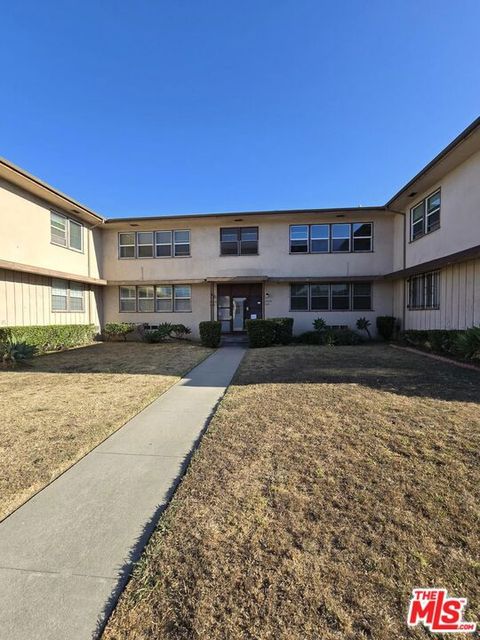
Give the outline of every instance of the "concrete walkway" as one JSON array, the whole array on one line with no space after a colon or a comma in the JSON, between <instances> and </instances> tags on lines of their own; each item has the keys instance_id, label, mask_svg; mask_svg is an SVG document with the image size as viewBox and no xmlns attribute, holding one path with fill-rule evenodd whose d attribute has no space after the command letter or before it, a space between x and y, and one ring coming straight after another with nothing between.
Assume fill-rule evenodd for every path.
<instances>
[{"instance_id":1,"label":"concrete walkway","mask_svg":"<svg viewBox=\"0 0 480 640\"><path fill-rule=\"evenodd\" d=\"M244 355L242 347L226 347L218 350L118 431L0 524L0 638L11 640L88 640L97 636L128 578L132 565L137 559L184 471L190 455Z\"/></svg>"}]
</instances>

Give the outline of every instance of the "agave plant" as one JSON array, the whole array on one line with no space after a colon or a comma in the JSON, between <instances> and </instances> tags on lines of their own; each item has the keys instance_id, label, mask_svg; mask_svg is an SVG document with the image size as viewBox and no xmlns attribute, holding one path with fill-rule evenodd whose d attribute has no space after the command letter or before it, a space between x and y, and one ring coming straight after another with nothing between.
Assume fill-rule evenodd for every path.
<instances>
[{"instance_id":1,"label":"agave plant","mask_svg":"<svg viewBox=\"0 0 480 640\"><path fill-rule=\"evenodd\" d=\"M367 333L369 339L371 339L371 336L369 328L371 326L371 322L367 319L364 317L357 319L356 326L358 330L366 331L365 332Z\"/></svg>"},{"instance_id":2,"label":"agave plant","mask_svg":"<svg viewBox=\"0 0 480 640\"><path fill-rule=\"evenodd\" d=\"M327 328L327 324L325 320L322 318L318 318L313 321L314 330L320 333L324 332Z\"/></svg>"},{"instance_id":3,"label":"agave plant","mask_svg":"<svg viewBox=\"0 0 480 640\"><path fill-rule=\"evenodd\" d=\"M480 327L471 327L461 334L457 336L457 342L456 344L458 352L464 357L470 359L480 359Z\"/></svg>"},{"instance_id":4,"label":"agave plant","mask_svg":"<svg viewBox=\"0 0 480 640\"><path fill-rule=\"evenodd\" d=\"M14 338L9 338L0 348L3 363L7 365L14 365L21 361L29 360L34 356L37 351L37 347L24 342L19 341Z\"/></svg>"}]
</instances>

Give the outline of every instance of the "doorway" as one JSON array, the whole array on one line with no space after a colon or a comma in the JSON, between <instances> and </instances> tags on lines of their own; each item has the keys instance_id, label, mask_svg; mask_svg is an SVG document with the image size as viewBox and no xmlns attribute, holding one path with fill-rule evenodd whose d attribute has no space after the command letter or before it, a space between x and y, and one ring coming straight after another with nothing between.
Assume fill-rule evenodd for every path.
<instances>
[{"instance_id":1,"label":"doorway","mask_svg":"<svg viewBox=\"0 0 480 640\"><path fill-rule=\"evenodd\" d=\"M222 325L222 333L240 333L245 331L245 321L248 319L263 319L262 283L254 283L250 284L217 284L217 317Z\"/></svg>"}]
</instances>

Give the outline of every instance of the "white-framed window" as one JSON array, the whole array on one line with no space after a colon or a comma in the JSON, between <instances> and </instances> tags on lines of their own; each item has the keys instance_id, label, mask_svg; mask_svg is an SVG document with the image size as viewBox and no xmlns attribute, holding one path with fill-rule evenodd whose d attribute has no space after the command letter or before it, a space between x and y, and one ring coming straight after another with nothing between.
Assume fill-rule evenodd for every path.
<instances>
[{"instance_id":1,"label":"white-framed window","mask_svg":"<svg viewBox=\"0 0 480 640\"><path fill-rule=\"evenodd\" d=\"M173 312L173 285L160 285L156 287L156 312Z\"/></svg>"},{"instance_id":2,"label":"white-framed window","mask_svg":"<svg viewBox=\"0 0 480 640\"><path fill-rule=\"evenodd\" d=\"M428 196L411 208L410 213L410 240L414 241L419 238L436 230L440 227L441 191L439 188L438 190Z\"/></svg>"},{"instance_id":3,"label":"white-framed window","mask_svg":"<svg viewBox=\"0 0 480 640\"><path fill-rule=\"evenodd\" d=\"M143 258L155 258L186 257L190 256L190 230L177 230L142 231L132 232L120 232L118 235L118 255L120 259Z\"/></svg>"},{"instance_id":4,"label":"white-framed window","mask_svg":"<svg viewBox=\"0 0 480 640\"><path fill-rule=\"evenodd\" d=\"M124 233L118 233L119 253L119 257L123 259L130 258L135 258L136 246L136 241L135 232L128 232Z\"/></svg>"},{"instance_id":5,"label":"white-framed window","mask_svg":"<svg viewBox=\"0 0 480 640\"><path fill-rule=\"evenodd\" d=\"M191 312L191 285L174 285L174 308L175 312Z\"/></svg>"},{"instance_id":6,"label":"white-framed window","mask_svg":"<svg viewBox=\"0 0 480 640\"><path fill-rule=\"evenodd\" d=\"M351 242L351 225L347 223L336 223L332 224L331 233L332 238L331 243L332 252L350 252Z\"/></svg>"},{"instance_id":7,"label":"white-framed window","mask_svg":"<svg viewBox=\"0 0 480 640\"><path fill-rule=\"evenodd\" d=\"M220 253L222 256L229 255L233 256L250 255L254 255L258 253L258 227L225 227L220 229Z\"/></svg>"},{"instance_id":8,"label":"white-framed window","mask_svg":"<svg viewBox=\"0 0 480 640\"><path fill-rule=\"evenodd\" d=\"M153 241L154 233L152 232L137 232L137 258L153 258L154 254L154 245Z\"/></svg>"},{"instance_id":9,"label":"white-framed window","mask_svg":"<svg viewBox=\"0 0 480 640\"><path fill-rule=\"evenodd\" d=\"M190 256L190 230L173 230L174 242L174 257L181 257Z\"/></svg>"},{"instance_id":10,"label":"white-framed window","mask_svg":"<svg viewBox=\"0 0 480 640\"><path fill-rule=\"evenodd\" d=\"M51 282L51 307L53 312L84 312L84 285L81 283L54 278Z\"/></svg>"},{"instance_id":11,"label":"white-framed window","mask_svg":"<svg viewBox=\"0 0 480 640\"><path fill-rule=\"evenodd\" d=\"M408 307L413 310L428 309L438 309L440 301L440 273L437 271L412 276L409 280L409 302Z\"/></svg>"},{"instance_id":12,"label":"white-framed window","mask_svg":"<svg viewBox=\"0 0 480 640\"><path fill-rule=\"evenodd\" d=\"M371 282L346 282L336 283L292 283L290 286L290 311L337 311L372 310L372 286Z\"/></svg>"},{"instance_id":13,"label":"white-framed window","mask_svg":"<svg viewBox=\"0 0 480 640\"><path fill-rule=\"evenodd\" d=\"M172 231L157 231L155 233L156 257L172 257Z\"/></svg>"},{"instance_id":14,"label":"white-framed window","mask_svg":"<svg viewBox=\"0 0 480 640\"><path fill-rule=\"evenodd\" d=\"M120 312L136 312L136 286L121 286L119 293L119 308Z\"/></svg>"},{"instance_id":15,"label":"white-framed window","mask_svg":"<svg viewBox=\"0 0 480 640\"><path fill-rule=\"evenodd\" d=\"M81 252L83 251L83 225L61 214L54 211L50 211L51 233L51 241L53 244Z\"/></svg>"},{"instance_id":16,"label":"white-framed window","mask_svg":"<svg viewBox=\"0 0 480 640\"><path fill-rule=\"evenodd\" d=\"M154 285L143 285L137 287L137 312L154 312Z\"/></svg>"},{"instance_id":17,"label":"white-framed window","mask_svg":"<svg viewBox=\"0 0 480 640\"><path fill-rule=\"evenodd\" d=\"M367 252L373 252L373 222L361 222L359 223L329 223L306 225L291 225L289 234L290 244L290 253L334 253Z\"/></svg>"}]
</instances>

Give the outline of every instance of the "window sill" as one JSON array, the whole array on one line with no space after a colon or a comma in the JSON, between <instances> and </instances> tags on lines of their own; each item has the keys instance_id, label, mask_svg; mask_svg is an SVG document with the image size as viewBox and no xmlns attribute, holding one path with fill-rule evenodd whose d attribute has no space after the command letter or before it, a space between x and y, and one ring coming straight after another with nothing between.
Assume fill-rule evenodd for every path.
<instances>
[{"instance_id":1,"label":"window sill","mask_svg":"<svg viewBox=\"0 0 480 640\"><path fill-rule=\"evenodd\" d=\"M412 244L425 237L428 236L437 231L442 227L440 225L429 231L424 233L413 239L411 239L409 240L409 244Z\"/></svg>"},{"instance_id":2,"label":"window sill","mask_svg":"<svg viewBox=\"0 0 480 640\"><path fill-rule=\"evenodd\" d=\"M84 249L79 250L69 246L57 243L51 240L50 244L54 246L69 250L81 255L85 255L85 253Z\"/></svg>"}]
</instances>

